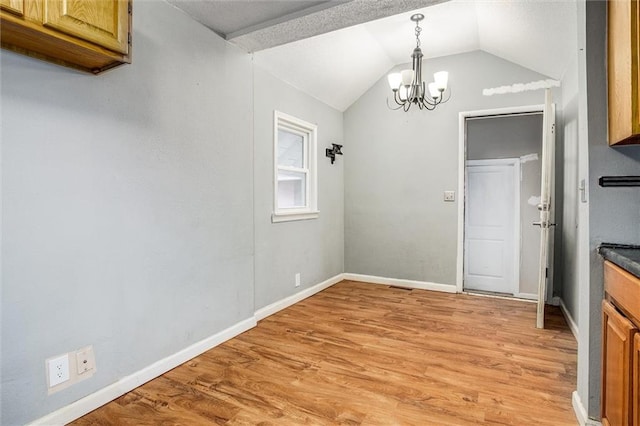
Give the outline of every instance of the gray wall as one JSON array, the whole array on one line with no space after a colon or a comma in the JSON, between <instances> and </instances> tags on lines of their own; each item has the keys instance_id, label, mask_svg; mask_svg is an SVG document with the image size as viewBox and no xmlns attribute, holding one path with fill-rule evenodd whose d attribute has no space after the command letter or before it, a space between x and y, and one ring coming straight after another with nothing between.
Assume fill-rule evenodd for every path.
<instances>
[{"instance_id":1,"label":"gray wall","mask_svg":"<svg viewBox=\"0 0 640 426\"><path fill-rule=\"evenodd\" d=\"M467 160L473 160L507 158L516 158L531 154L537 154L538 160L521 162L520 203L520 277L519 293L537 294L538 284L539 252L540 244L540 229L531 224L539 219L539 212L536 204L530 203L530 197L540 197L541 179L541 172L542 114L536 114L467 120Z\"/></svg>"},{"instance_id":2,"label":"gray wall","mask_svg":"<svg viewBox=\"0 0 640 426\"><path fill-rule=\"evenodd\" d=\"M342 114L258 69L254 70L250 57L165 2L138 2L134 15L134 63L95 77L2 51L2 265L2 425L21 425L71 403L196 342L252 316L256 310L344 271L343 156L331 166L323 151L332 142L342 143L343 132ZM270 219L273 206L273 113L274 108L318 124L319 220L272 224ZM94 377L47 397L44 359L93 344L98 368ZM302 286L294 288L294 273L301 272Z\"/></svg>"},{"instance_id":3,"label":"gray wall","mask_svg":"<svg viewBox=\"0 0 640 426\"><path fill-rule=\"evenodd\" d=\"M599 416L600 386L601 316L600 305L603 295L603 279L602 260L597 253L597 246L603 242L611 242L640 244L640 188L602 188L598 186L598 177L606 175L640 175L640 146L612 148L607 145L607 110L605 101L607 97L606 78L606 3L598 1L586 1L587 50L588 120L589 161L590 180L589 185L589 232L590 280L589 293L591 320L589 324L589 394L588 409L590 416Z\"/></svg>"},{"instance_id":4,"label":"gray wall","mask_svg":"<svg viewBox=\"0 0 640 426\"><path fill-rule=\"evenodd\" d=\"M256 66L254 70L255 94L254 114L255 184L255 306L259 309L336 275L344 271L344 207L343 172L344 160L351 154L346 148L344 156L338 156L333 166L325 156L325 149L333 143L342 144L343 132L343 114L287 85ZM278 223L271 223L273 208L273 113L274 109L318 125L317 143L318 157L318 208L320 212L318 219ZM296 273L301 273L301 285L298 289L294 287Z\"/></svg>"},{"instance_id":5,"label":"gray wall","mask_svg":"<svg viewBox=\"0 0 640 426\"><path fill-rule=\"evenodd\" d=\"M449 102L430 112L412 110L407 113L389 110L384 102L390 92L385 76L345 112L345 142L349 154L345 156L345 267L347 272L448 284L456 284L457 228L457 203L443 203L443 190L458 190L458 112L502 107L540 104L544 101L542 92L529 92L488 97L482 96L482 89L546 78L541 75L481 51L469 53L424 61L425 77L441 69L449 70L453 96Z\"/></svg>"}]
</instances>

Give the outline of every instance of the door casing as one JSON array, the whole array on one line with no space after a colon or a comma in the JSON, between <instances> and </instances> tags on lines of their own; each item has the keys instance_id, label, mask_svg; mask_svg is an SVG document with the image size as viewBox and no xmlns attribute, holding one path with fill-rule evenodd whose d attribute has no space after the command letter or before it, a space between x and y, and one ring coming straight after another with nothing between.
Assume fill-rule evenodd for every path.
<instances>
[{"instance_id":1,"label":"door casing","mask_svg":"<svg viewBox=\"0 0 640 426\"><path fill-rule=\"evenodd\" d=\"M457 292L463 292L464 268L464 210L465 202L464 198L465 190L466 150L467 143L466 124L467 118L478 117L506 116L511 115L534 113L544 113L545 107L543 103L538 105L533 105L490 109L459 112L459 119L458 180L458 193L461 198L458 203L457 252L456 279L456 288ZM547 292L548 295L553 295L553 272L550 270ZM555 114L555 106L554 104L551 112ZM547 301L551 302L552 297L548 296ZM554 266L552 261L550 266Z\"/></svg>"}]
</instances>

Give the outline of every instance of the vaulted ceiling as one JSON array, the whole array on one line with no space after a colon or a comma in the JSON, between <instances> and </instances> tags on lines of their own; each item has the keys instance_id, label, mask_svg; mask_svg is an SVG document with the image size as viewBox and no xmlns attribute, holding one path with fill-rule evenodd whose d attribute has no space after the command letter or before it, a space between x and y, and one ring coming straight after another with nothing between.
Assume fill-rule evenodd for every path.
<instances>
[{"instance_id":1,"label":"vaulted ceiling","mask_svg":"<svg viewBox=\"0 0 640 426\"><path fill-rule=\"evenodd\" d=\"M425 59L478 50L485 51L555 79L561 79L571 59L577 53L577 13L575 0L453 0L449 1L433 0L271 1L168 0L202 23L254 55L255 62L279 78L341 111L345 110L382 76L395 66L409 62L412 50L415 46L414 25L408 18L415 12L423 13L421 40Z\"/></svg>"}]
</instances>

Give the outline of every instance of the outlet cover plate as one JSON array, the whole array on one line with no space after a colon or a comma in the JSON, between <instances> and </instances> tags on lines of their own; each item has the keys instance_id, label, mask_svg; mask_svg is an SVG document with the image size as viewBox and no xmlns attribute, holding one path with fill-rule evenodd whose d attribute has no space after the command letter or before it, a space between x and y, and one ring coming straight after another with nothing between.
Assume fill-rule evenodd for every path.
<instances>
[{"instance_id":1,"label":"outlet cover plate","mask_svg":"<svg viewBox=\"0 0 640 426\"><path fill-rule=\"evenodd\" d=\"M455 201L455 191L444 191L444 201L451 202Z\"/></svg>"},{"instance_id":2,"label":"outlet cover plate","mask_svg":"<svg viewBox=\"0 0 640 426\"><path fill-rule=\"evenodd\" d=\"M69 357L67 353L58 357L50 359L47 361L49 377L49 387L51 388L61 384L69 380L70 378L69 361Z\"/></svg>"},{"instance_id":3,"label":"outlet cover plate","mask_svg":"<svg viewBox=\"0 0 640 426\"><path fill-rule=\"evenodd\" d=\"M95 370L95 359L92 346L87 346L87 347L80 349L76 352L77 374L81 375L90 371Z\"/></svg>"}]
</instances>

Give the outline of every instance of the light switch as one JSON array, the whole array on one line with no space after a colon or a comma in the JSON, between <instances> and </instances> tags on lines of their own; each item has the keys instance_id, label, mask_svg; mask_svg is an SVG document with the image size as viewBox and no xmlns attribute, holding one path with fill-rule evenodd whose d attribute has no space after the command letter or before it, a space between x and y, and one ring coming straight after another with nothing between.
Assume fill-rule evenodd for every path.
<instances>
[{"instance_id":1,"label":"light switch","mask_svg":"<svg viewBox=\"0 0 640 426\"><path fill-rule=\"evenodd\" d=\"M444 201L448 202L452 202L455 201L455 191L444 191Z\"/></svg>"}]
</instances>

